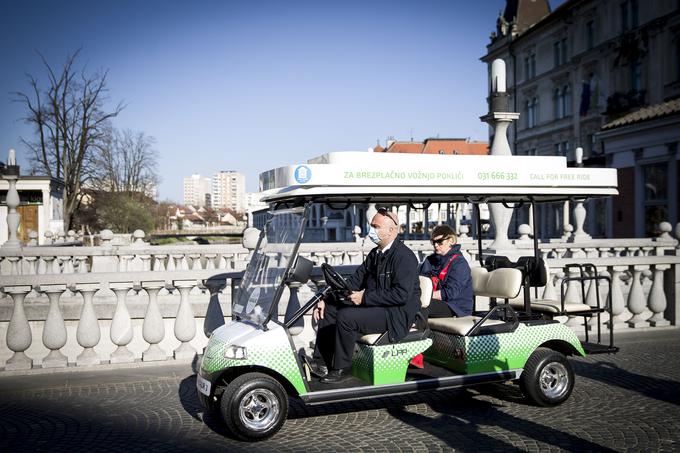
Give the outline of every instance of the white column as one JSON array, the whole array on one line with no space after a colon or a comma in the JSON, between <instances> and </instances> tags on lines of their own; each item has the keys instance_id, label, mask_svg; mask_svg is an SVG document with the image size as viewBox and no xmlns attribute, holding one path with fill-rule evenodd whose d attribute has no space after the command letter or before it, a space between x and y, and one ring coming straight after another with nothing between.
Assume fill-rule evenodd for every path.
<instances>
[{"instance_id":1,"label":"white column","mask_svg":"<svg viewBox=\"0 0 680 453\"><path fill-rule=\"evenodd\" d=\"M142 282L142 286L146 291L149 297L149 301L145 315L143 326L143 338L150 346L142 353L142 361L152 361L167 360L167 353L160 348L159 344L164 338L165 333L164 322L157 301L158 292L164 287L164 281L154 281L150 282Z\"/></svg>"},{"instance_id":2,"label":"white column","mask_svg":"<svg viewBox=\"0 0 680 453\"><path fill-rule=\"evenodd\" d=\"M34 361L24 353L30 346L32 342L32 336L29 323L25 314L23 305L25 297L31 290L31 286L9 286L4 288L4 292L10 294L13 300L14 304L13 310L6 336L7 347L15 353L6 361L5 368L6 371L31 369Z\"/></svg>"},{"instance_id":3,"label":"white column","mask_svg":"<svg viewBox=\"0 0 680 453\"><path fill-rule=\"evenodd\" d=\"M174 327L175 336L182 344L174 350L174 355L175 359L192 359L196 354L196 349L188 343L195 337L196 331L195 319L191 307L189 300L189 294L191 290L196 284L196 280L181 280L172 282L174 286L180 290L180 303L176 317Z\"/></svg>"},{"instance_id":4,"label":"white column","mask_svg":"<svg viewBox=\"0 0 680 453\"><path fill-rule=\"evenodd\" d=\"M658 264L654 266L652 287L650 291L648 302L649 309L653 312L653 316L648 319L648 321L652 327L670 326L670 322L664 318L664 312L667 307L667 301L664 289L664 271L670 268L670 265L666 264Z\"/></svg>"},{"instance_id":5,"label":"white column","mask_svg":"<svg viewBox=\"0 0 680 453\"><path fill-rule=\"evenodd\" d=\"M59 351L66 343L67 339L67 333L65 324L59 306L59 299L62 293L66 291L66 285L45 285L40 287L41 291L47 294L50 304L48 314L43 329L42 341L46 348L50 350L47 356L42 360L42 368L63 367L67 367L67 357Z\"/></svg>"},{"instance_id":6,"label":"white column","mask_svg":"<svg viewBox=\"0 0 680 453\"><path fill-rule=\"evenodd\" d=\"M632 267L632 281L627 303L628 309L633 315L626 323L631 327L645 327L649 324L642 318L642 314L645 310L646 306L646 300L643 291L641 281L641 275L644 270L649 268L645 265L636 265Z\"/></svg>"},{"instance_id":7,"label":"white column","mask_svg":"<svg viewBox=\"0 0 680 453\"><path fill-rule=\"evenodd\" d=\"M110 289L116 294L117 302L110 330L110 337L112 342L119 347L110 355L110 363L129 363L134 361L134 354L126 347L131 342L133 335L132 322L126 304L126 299L128 291L132 288L132 284L127 282L120 283L110 283Z\"/></svg>"},{"instance_id":8,"label":"white column","mask_svg":"<svg viewBox=\"0 0 680 453\"><path fill-rule=\"evenodd\" d=\"M100 357L93 348L99 343L101 336L100 328L96 314L93 305L93 300L94 294L99 290L99 284L77 284L76 291L80 292L83 298L83 304L76 334L76 338L79 345L85 349L78 356L76 360L77 366L90 365L97 365L101 363Z\"/></svg>"},{"instance_id":9,"label":"white column","mask_svg":"<svg viewBox=\"0 0 680 453\"><path fill-rule=\"evenodd\" d=\"M612 281L611 286L611 310L613 318L610 323L610 328L625 327L625 321L630 315L626 307L624 298L621 287L621 281L620 277L622 272L626 270L628 266L612 266L610 271Z\"/></svg>"}]
</instances>

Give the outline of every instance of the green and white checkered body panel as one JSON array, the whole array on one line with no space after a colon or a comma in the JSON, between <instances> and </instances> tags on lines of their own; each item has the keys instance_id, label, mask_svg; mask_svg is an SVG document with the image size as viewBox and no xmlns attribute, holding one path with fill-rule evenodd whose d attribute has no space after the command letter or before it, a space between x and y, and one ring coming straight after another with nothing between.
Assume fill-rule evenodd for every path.
<instances>
[{"instance_id":1,"label":"green and white checkered body panel","mask_svg":"<svg viewBox=\"0 0 680 453\"><path fill-rule=\"evenodd\" d=\"M433 346L425 352L425 356L428 361L445 367L457 372L469 374L523 368L530 355L540 346L549 341L561 341L571 344L580 355L586 356L579 340L571 329L560 323L555 323L530 326L521 322L514 332L475 336L461 336L432 331L431 336L433 340Z\"/></svg>"},{"instance_id":2,"label":"green and white checkered body panel","mask_svg":"<svg viewBox=\"0 0 680 453\"><path fill-rule=\"evenodd\" d=\"M232 367L251 366L259 366L273 370L287 379L301 395L307 392L293 349L283 327L274 323L269 323L270 328L266 332L251 325L236 321L232 321L214 331L206 348L201 365L201 370L206 373L215 373ZM224 357L225 351L230 344L245 347L247 355L245 359L230 359Z\"/></svg>"},{"instance_id":3,"label":"green and white checkered body panel","mask_svg":"<svg viewBox=\"0 0 680 453\"><path fill-rule=\"evenodd\" d=\"M411 359L428 348L432 343L430 337L422 340L378 346L371 346L359 343L353 359L352 374L368 383L375 385L400 383L404 382L407 368Z\"/></svg>"}]
</instances>

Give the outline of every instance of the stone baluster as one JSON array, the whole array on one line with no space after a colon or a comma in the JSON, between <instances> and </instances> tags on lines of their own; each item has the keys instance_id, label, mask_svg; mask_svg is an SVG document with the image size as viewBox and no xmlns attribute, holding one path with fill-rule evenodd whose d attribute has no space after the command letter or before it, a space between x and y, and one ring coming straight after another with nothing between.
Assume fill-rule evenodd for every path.
<instances>
[{"instance_id":1,"label":"stone baluster","mask_svg":"<svg viewBox=\"0 0 680 453\"><path fill-rule=\"evenodd\" d=\"M622 284L620 276L627 268L627 266L612 266L610 271L612 283L611 284L611 311L613 318L611 323L610 321L610 328L621 328L626 326L625 320L630 317L630 314L626 308L625 302L621 286Z\"/></svg>"},{"instance_id":2,"label":"stone baluster","mask_svg":"<svg viewBox=\"0 0 680 453\"><path fill-rule=\"evenodd\" d=\"M73 260L71 256L60 256L59 259L60 263L60 267L62 271L62 273L67 274L71 274L75 272L73 264Z\"/></svg>"},{"instance_id":3,"label":"stone baluster","mask_svg":"<svg viewBox=\"0 0 680 453\"><path fill-rule=\"evenodd\" d=\"M9 256L5 258L10 262L10 271L9 275L20 275L20 265L19 267L21 257L19 256Z\"/></svg>"},{"instance_id":4,"label":"stone baluster","mask_svg":"<svg viewBox=\"0 0 680 453\"><path fill-rule=\"evenodd\" d=\"M46 293L50 304L48 314L44 324L42 338L43 343L50 352L43 358L42 365L43 368L66 367L68 363L67 357L59 351L66 343L67 339L67 333L65 323L59 305L60 295L66 291L66 285L44 285L40 287L40 291Z\"/></svg>"},{"instance_id":5,"label":"stone baluster","mask_svg":"<svg viewBox=\"0 0 680 453\"><path fill-rule=\"evenodd\" d=\"M55 243L60 244L62 244L66 242L66 233L62 230L64 229L60 229L57 234L57 238L55 242Z\"/></svg>"},{"instance_id":6,"label":"stone baluster","mask_svg":"<svg viewBox=\"0 0 680 453\"><path fill-rule=\"evenodd\" d=\"M174 264L175 270L188 270L188 265L184 253L177 253L171 255L174 260Z\"/></svg>"},{"instance_id":7,"label":"stone baluster","mask_svg":"<svg viewBox=\"0 0 680 453\"><path fill-rule=\"evenodd\" d=\"M641 273L649 267L645 265L636 265L631 267L632 271L632 281L628 298L627 305L628 309L633 315L627 322L628 326L635 328L644 327L648 325L642 315L646 307L646 301L641 282Z\"/></svg>"},{"instance_id":8,"label":"stone baluster","mask_svg":"<svg viewBox=\"0 0 680 453\"><path fill-rule=\"evenodd\" d=\"M76 241L76 232L73 230L69 230L66 235L66 243L75 243Z\"/></svg>"},{"instance_id":9,"label":"stone baluster","mask_svg":"<svg viewBox=\"0 0 680 453\"><path fill-rule=\"evenodd\" d=\"M584 250L587 258L591 259L593 258L597 258L599 255L598 249L594 247L585 247Z\"/></svg>"},{"instance_id":10,"label":"stone baluster","mask_svg":"<svg viewBox=\"0 0 680 453\"><path fill-rule=\"evenodd\" d=\"M131 318L126 305L127 294L132 287L132 283L128 282L110 283L110 288L116 295L117 301L110 329L110 337L112 342L117 345L117 349L110 355L110 363L129 363L134 361L134 355L126 346L131 342L133 335L133 331Z\"/></svg>"},{"instance_id":11,"label":"stone baluster","mask_svg":"<svg viewBox=\"0 0 680 453\"><path fill-rule=\"evenodd\" d=\"M37 246L38 244L38 240L39 236L37 232L33 230L30 230L28 235L29 239L27 246Z\"/></svg>"},{"instance_id":12,"label":"stone baluster","mask_svg":"<svg viewBox=\"0 0 680 453\"><path fill-rule=\"evenodd\" d=\"M591 239L591 236L583 229L587 213L582 201L575 201L575 205L573 211L573 215L576 226L576 228L571 238L572 241L575 242Z\"/></svg>"},{"instance_id":13,"label":"stone baluster","mask_svg":"<svg viewBox=\"0 0 680 453\"><path fill-rule=\"evenodd\" d=\"M626 248L624 247L612 247L614 257L621 257L622 254L625 249L626 251Z\"/></svg>"},{"instance_id":14,"label":"stone baluster","mask_svg":"<svg viewBox=\"0 0 680 453\"><path fill-rule=\"evenodd\" d=\"M670 326L670 322L664 318L664 312L667 307L667 301L664 289L664 271L670 269L671 266L667 264L657 264L654 266L653 277L653 281L648 300L648 307L654 313L648 320L648 321L652 327Z\"/></svg>"},{"instance_id":15,"label":"stone baluster","mask_svg":"<svg viewBox=\"0 0 680 453\"><path fill-rule=\"evenodd\" d=\"M641 248L642 252L642 256L650 256L651 253L654 249L654 247L650 246L644 246L642 247Z\"/></svg>"},{"instance_id":16,"label":"stone baluster","mask_svg":"<svg viewBox=\"0 0 680 453\"><path fill-rule=\"evenodd\" d=\"M546 265L547 279L542 296L542 299L547 300L551 300L558 301L559 297L556 291L554 283L556 277L558 273L561 274L561 270L559 269L554 270L549 267L546 260Z\"/></svg>"},{"instance_id":17,"label":"stone baluster","mask_svg":"<svg viewBox=\"0 0 680 453\"><path fill-rule=\"evenodd\" d=\"M77 270L78 273L88 273L89 269L88 268L88 257L83 255L79 256L76 256L75 259L78 263Z\"/></svg>"},{"instance_id":18,"label":"stone baluster","mask_svg":"<svg viewBox=\"0 0 680 453\"><path fill-rule=\"evenodd\" d=\"M100 236L101 246L104 248L112 248L113 246L112 241L114 237L114 235L112 231L107 229L100 231Z\"/></svg>"},{"instance_id":19,"label":"stone baluster","mask_svg":"<svg viewBox=\"0 0 680 453\"><path fill-rule=\"evenodd\" d=\"M195 319L193 313L189 300L189 294L191 290L196 284L196 280L179 280L173 282L174 286L179 289L180 295L180 303L176 317L174 327L174 332L175 336L182 344L174 350L174 355L175 359L190 359L194 357L196 353L195 349L189 342L195 337L196 331Z\"/></svg>"},{"instance_id":20,"label":"stone baluster","mask_svg":"<svg viewBox=\"0 0 680 453\"><path fill-rule=\"evenodd\" d=\"M9 350L13 351L13 355L6 361L5 368L6 371L31 369L34 361L24 353L30 346L32 342L32 335L29 323L25 314L24 307L24 300L26 296L31 290L31 286L6 286L3 291L12 297L14 306L6 335L6 343Z\"/></svg>"},{"instance_id":21,"label":"stone baluster","mask_svg":"<svg viewBox=\"0 0 680 453\"><path fill-rule=\"evenodd\" d=\"M581 283L576 280L571 280L567 283L567 287L564 298L565 305L571 303L582 303L582 290ZM570 278L580 277L580 272L578 268L573 267L568 269L566 275ZM570 316L566 324L573 327L580 325L580 317Z\"/></svg>"},{"instance_id":22,"label":"stone baluster","mask_svg":"<svg viewBox=\"0 0 680 453\"><path fill-rule=\"evenodd\" d=\"M43 255L42 260L44 263L44 274L54 274L55 260L56 256L44 256ZM40 270L39 268L39 272L40 274Z\"/></svg>"},{"instance_id":23,"label":"stone baluster","mask_svg":"<svg viewBox=\"0 0 680 453\"><path fill-rule=\"evenodd\" d=\"M29 275L37 275L38 273L38 257L36 256L26 256L25 255L24 260L27 264L27 271Z\"/></svg>"},{"instance_id":24,"label":"stone baluster","mask_svg":"<svg viewBox=\"0 0 680 453\"><path fill-rule=\"evenodd\" d=\"M349 261L349 264L361 264L361 252L357 251L348 251L347 253Z\"/></svg>"},{"instance_id":25,"label":"stone baluster","mask_svg":"<svg viewBox=\"0 0 680 453\"><path fill-rule=\"evenodd\" d=\"M101 361L94 348L99 343L101 336L100 326L93 305L93 299L95 294L99 288L99 284L76 284L76 290L83 296L83 306L81 312L76 334L76 338L79 345L83 347L83 351L77 356L76 362L77 366L98 365Z\"/></svg>"},{"instance_id":26,"label":"stone baluster","mask_svg":"<svg viewBox=\"0 0 680 453\"><path fill-rule=\"evenodd\" d=\"M123 254L119 255L119 261L118 266L119 272L127 272L128 270L128 264L133 258L134 260L134 255L130 254Z\"/></svg>"},{"instance_id":27,"label":"stone baluster","mask_svg":"<svg viewBox=\"0 0 680 453\"><path fill-rule=\"evenodd\" d=\"M143 323L143 338L150 345L142 354L142 361L154 361L167 360L167 354L164 350L160 348L159 343L164 339L165 333L164 321L159 308L157 300L159 291L164 287L164 281L153 281L149 282L142 282L142 286L146 291L149 297L149 300Z\"/></svg>"},{"instance_id":28,"label":"stone baluster","mask_svg":"<svg viewBox=\"0 0 680 453\"><path fill-rule=\"evenodd\" d=\"M232 256L228 254L225 253L221 253L219 257L218 264L218 269L231 269L231 264Z\"/></svg>"},{"instance_id":29,"label":"stone baluster","mask_svg":"<svg viewBox=\"0 0 680 453\"><path fill-rule=\"evenodd\" d=\"M554 250L555 257L559 259L564 257L564 256L567 251L567 249L566 248L556 247Z\"/></svg>"},{"instance_id":30,"label":"stone baluster","mask_svg":"<svg viewBox=\"0 0 680 453\"><path fill-rule=\"evenodd\" d=\"M218 254L214 253L207 253L203 256L205 256L206 263L205 265L205 269L210 270L214 270L215 268L215 260Z\"/></svg>"},{"instance_id":31,"label":"stone baluster","mask_svg":"<svg viewBox=\"0 0 680 453\"><path fill-rule=\"evenodd\" d=\"M198 270L202 269L201 258L201 254L199 253L191 253L187 255L190 263L190 266L189 266L191 270Z\"/></svg>"},{"instance_id":32,"label":"stone baluster","mask_svg":"<svg viewBox=\"0 0 680 453\"><path fill-rule=\"evenodd\" d=\"M141 254L136 256L141 260L142 264L142 271L150 271L151 269L151 255L147 254Z\"/></svg>"},{"instance_id":33,"label":"stone baluster","mask_svg":"<svg viewBox=\"0 0 680 453\"><path fill-rule=\"evenodd\" d=\"M341 251L332 251L331 253L330 251L332 265L340 265L342 264L342 260L343 252Z\"/></svg>"},{"instance_id":34,"label":"stone baluster","mask_svg":"<svg viewBox=\"0 0 680 453\"><path fill-rule=\"evenodd\" d=\"M206 280L205 284L209 291L210 295L209 303L206 312L204 323L204 333L208 338L215 329L225 324L224 315L219 300L219 292L230 286L227 281L210 278L211 279Z\"/></svg>"},{"instance_id":35,"label":"stone baluster","mask_svg":"<svg viewBox=\"0 0 680 453\"><path fill-rule=\"evenodd\" d=\"M44 232L44 245L52 245L53 243L54 234L52 231L48 230Z\"/></svg>"},{"instance_id":36,"label":"stone baluster","mask_svg":"<svg viewBox=\"0 0 680 453\"><path fill-rule=\"evenodd\" d=\"M153 257L153 270L158 272L162 272L167 270L165 265L166 259L168 255L164 254L154 254Z\"/></svg>"}]
</instances>

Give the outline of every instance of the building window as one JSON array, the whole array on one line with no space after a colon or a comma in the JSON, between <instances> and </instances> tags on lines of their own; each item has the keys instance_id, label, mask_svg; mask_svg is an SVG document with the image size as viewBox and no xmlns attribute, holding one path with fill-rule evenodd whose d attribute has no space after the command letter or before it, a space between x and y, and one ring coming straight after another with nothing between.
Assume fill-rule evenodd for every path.
<instances>
[{"instance_id":1,"label":"building window","mask_svg":"<svg viewBox=\"0 0 680 453\"><path fill-rule=\"evenodd\" d=\"M534 96L533 98L525 102L526 122L526 127L529 128L535 127L537 125L538 111L538 98Z\"/></svg>"},{"instance_id":2,"label":"building window","mask_svg":"<svg viewBox=\"0 0 680 453\"><path fill-rule=\"evenodd\" d=\"M658 226L660 222L669 220L668 203L668 162L652 164L643 166L644 199L645 227L645 237L651 237L658 234Z\"/></svg>"},{"instance_id":3,"label":"building window","mask_svg":"<svg viewBox=\"0 0 680 453\"><path fill-rule=\"evenodd\" d=\"M589 50L593 48L595 44L595 29L594 20L591 20L586 23L586 48Z\"/></svg>"},{"instance_id":4,"label":"building window","mask_svg":"<svg viewBox=\"0 0 680 453\"><path fill-rule=\"evenodd\" d=\"M569 85L565 85L554 89L553 94L553 102L554 118L557 120L565 117L571 115L572 111L571 104L571 90Z\"/></svg>"},{"instance_id":5,"label":"building window","mask_svg":"<svg viewBox=\"0 0 680 453\"><path fill-rule=\"evenodd\" d=\"M536 54L532 53L524 58L524 68L525 80L531 79L536 76L536 60L535 55Z\"/></svg>"},{"instance_id":6,"label":"building window","mask_svg":"<svg viewBox=\"0 0 680 453\"><path fill-rule=\"evenodd\" d=\"M626 0L620 4L621 16L621 27L624 32L637 27L639 24L639 5L638 0Z\"/></svg>"},{"instance_id":7,"label":"building window","mask_svg":"<svg viewBox=\"0 0 680 453\"><path fill-rule=\"evenodd\" d=\"M567 42L566 38L564 38L555 42L554 43L554 62L556 67L566 63L567 59Z\"/></svg>"},{"instance_id":8,"label":"building window","mask_svg":"<svg viewBox=\"0 0 680 453\"><path fill-rule=\"evenodd\" d=\"M635 57L631 59L630 65L631 83L631 89L635 91L640 91L642 88L642 79L641 74L642 70L639 56L635 56Z\"/></svg>"},{"instance_id":9,"label":"building window","mask_svg":"<svg viewBox=\"0 0 680 453\"><path fill-rule=\"evenodd\" d=\"M557 156L562 156L566 157L569 150L569 143L570 142L567 141L563 142L559 142L554 144L554 154Z\"/></svg>"}]
</instances>

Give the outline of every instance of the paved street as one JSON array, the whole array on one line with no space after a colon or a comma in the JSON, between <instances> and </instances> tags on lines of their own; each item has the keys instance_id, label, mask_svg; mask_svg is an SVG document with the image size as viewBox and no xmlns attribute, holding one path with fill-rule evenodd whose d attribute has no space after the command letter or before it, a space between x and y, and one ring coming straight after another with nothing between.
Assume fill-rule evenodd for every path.
<instances>
[{"instance_id":1,"label":"paved street","mask_svg":"<svg viewBox=\"0 0 680 453\"><path fill-rule=\"evenodd\" d=\"M306 407L294 404L283 428L273 439L249 445L229 438L219 420L204 416L196 398L195 379L189 366L141 366L135 368L2 377L0 381L0 451L201 451L514 451L680 451L680 329L669 330L622 336L618 342L622 350L617 356L597 356L573 361L577 376L576 386L571 398L559 408L538 408L524 404L518 389L511 385L488 385L472 389L437 392L359 402Z\"/></svg>"}]
</instances>

